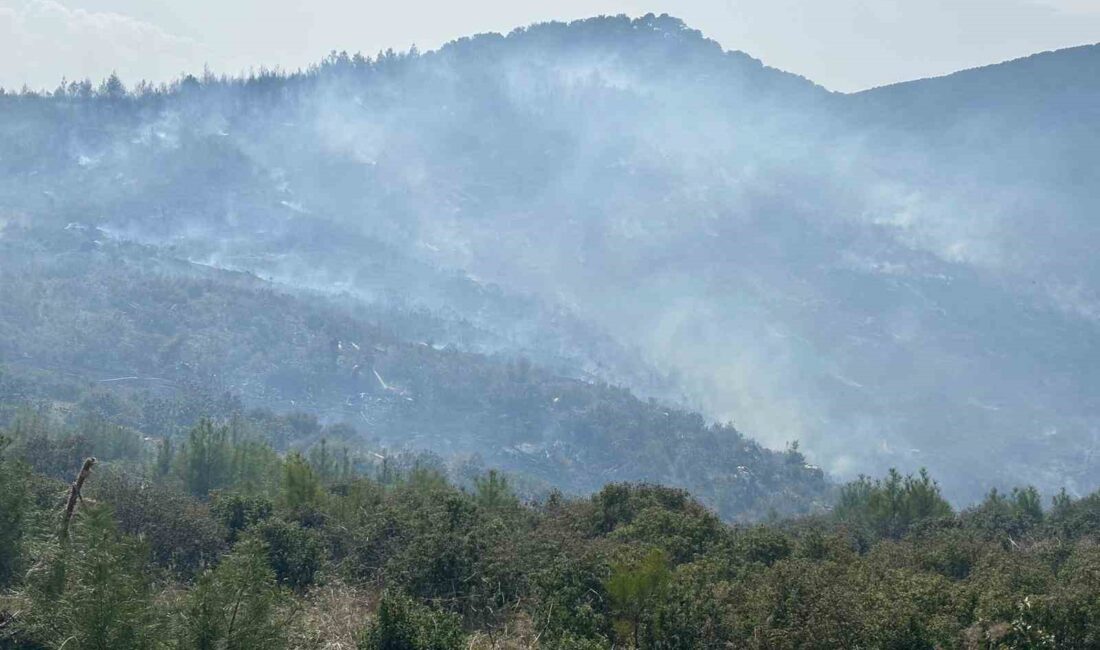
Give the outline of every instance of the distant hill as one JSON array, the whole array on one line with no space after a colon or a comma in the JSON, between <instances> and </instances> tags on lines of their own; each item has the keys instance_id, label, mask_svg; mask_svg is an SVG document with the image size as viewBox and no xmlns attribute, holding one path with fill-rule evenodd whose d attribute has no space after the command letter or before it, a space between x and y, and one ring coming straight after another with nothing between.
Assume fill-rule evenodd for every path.
<instances>
[{"instance_id":1,"label":"distant hill","mask_svg":"<svg viewBox=\"0 0 1100 650\"><path fill-rule=\"evenodd\" d=\"M187 78L161 90L72 85L51 96L0 96L0 243L18 231L21 249L72 224L97 228L114 248L132 242L185 278L207 264L210 285L229 292L238 271L264 278L278 299L270 314L306 309L302 292L323 292L353 319L357 309L408 346L427 331L460 352L435 351L407 381L470 390L458 367L508 368L483 354L527 358L585 394L604 380L681 407L696 436L708 430L730 449L757 449L729 428L703 428L703 420L733 421L750 436L776 449L797 438L812 461L839 475L928 466L954 499L973 499L992 482L1089 491L1100 483L1095 447L1100 426L1100 329L1100 225L1096 222L1098 47L1077 48L943 77L843 96L719 46L675 18L650 16L551 23L459 40L433 52L386 53L374 59L335 53L309 72L233 79ZM497 458L499 440L538 433L544 444L594 435L600 452L569 471L606 471L634 443L610 443L619 429L661 441L644 464L670 453L697 454L648 419L665 408L623 396L626 412L596 417L599 427L547 415L481 437L489 418L512 413L502 401L465 418L457 401L434 402L431 427L402 416L391 423L420 431L418 442L442 448L469 434L464 451L491 440L486 457ZM265 358L277 318L258 325L223 322L221 343L200 348L242 394L272 400L266 391L326 387L311 407L325 412L343 380L309 368L324 343ZM122 318L101 302L134 290L114 257L81 271L93 284L70 286L84 316ZM733 476L739 450L704 472L670 470L654 479L722 493L717 475ZM0 345L9 364L34 344L41 355L59 344L13 319ZM780 455L756 451L770 489L784 490ZM165 305L145 296L132 308L155 319ZM86 349L85 331L76 320L66 334ZM132 344L125 331L108 328L117 347ZM28 263L54 274L40 250ZM109 346L86 370L118 357ZM218 320L187 323L203 332Z\"/></svg>"}]
</instances>

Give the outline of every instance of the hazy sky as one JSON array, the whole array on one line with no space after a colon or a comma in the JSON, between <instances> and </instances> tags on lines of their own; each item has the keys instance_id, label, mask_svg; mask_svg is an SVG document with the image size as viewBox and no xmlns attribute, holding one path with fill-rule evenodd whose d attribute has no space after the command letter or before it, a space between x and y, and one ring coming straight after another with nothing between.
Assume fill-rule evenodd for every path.
<instances>
[{"instance_id":1,"label":"hazy sky","mask_svg":"<svg viewBox=\"0 0 1100 650\"><path fill-rule=\"evenodd\" d=\"M623 13L634 16L650 12L676 15L729 49L743 50L773 66L801 74L832 89L848 91L1016 58L1034 52L1100 41L1100 0L468 0L464 2L429 0L0 0L0 87L55 87L61 77L99 79L116 69L125 81L170 79L185 71L200 72L206 63L215 71L236 72L261 65L297 68L315 61L332 49L373 53L385 47L430 49L456 37L487 31L501 31L538 21Z\"/></svg>"}]
</instances>

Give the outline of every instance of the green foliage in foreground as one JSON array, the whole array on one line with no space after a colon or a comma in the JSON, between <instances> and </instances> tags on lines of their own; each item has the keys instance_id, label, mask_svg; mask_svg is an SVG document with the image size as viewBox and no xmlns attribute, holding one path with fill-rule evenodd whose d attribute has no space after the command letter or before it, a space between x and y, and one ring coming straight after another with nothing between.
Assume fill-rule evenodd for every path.
<instances>
[{"instance_id":1,"label":"green foliage in foreground","mask_svg":"<svg viewBox=\"0 0 1100 650\"><path fill-rule=\"evenodd\" d=\"M1100 493L1078 499L1058 494L1047 509L1036 490L992 491L982 503L956 514L928 475L862 478L842 488L832 514L762 525L728 526L682 491L653 485L611 484L589 498L572 500L556 494L536 504L517 499L506 476L489 472L464 491L430 468L387 469L372 478L334 467L328 450L277 455L260 438L234 433L232 424L202 423L167 463L158 449L96 465L67 540L56 538L65 481L27 470L30 465L51 471L64 455L25 443L42 437L34 425L10 430L0 463L0 578L0 648L129 648L216 649L357 647L369 649L445 649L470 647L615 648L1100 648Z\"/></svg>"},{"instance_id":2,"label":"green foliage in foreground","mask_svg":"<svg viewBox=\"0 0 1100 650\"><path fill-rule=\"evenodd\" d=\"M3 462L5 451L11 441L0 435L0 492L0 588L9 584L18 573L21 567L21 544L24 528L24 519L27 506L27 488L24 468L20 464Z\"/></svg>"},{"instance_id":3,"label":"green foliage in foreground","mask_svg":"<svg viewBox=\"0 0 1100 650\"><path fill-rule=\"evenodd\" d=\"M458 650L466 645L461 620L453 614L434 610L403 596L385 594L380 601L376 617L367 627L359 643L360 650Z\"/></svg>"},{"instance_id":4,"label":"green foliage in foreground","mask_svg":"<svg viewBox=\"0 0 1100 650\"><path fill-rule=\"evenodd\" d=\"M198 579L186 598L179 619L180 647L201 650L219 648L232 648L238 650L261 650L280 646L286 643L276 609L280 596L265 546L256 539L248 539L239 543L219 564L217 568L206 573Z\"/></svg>"}]
</instances>

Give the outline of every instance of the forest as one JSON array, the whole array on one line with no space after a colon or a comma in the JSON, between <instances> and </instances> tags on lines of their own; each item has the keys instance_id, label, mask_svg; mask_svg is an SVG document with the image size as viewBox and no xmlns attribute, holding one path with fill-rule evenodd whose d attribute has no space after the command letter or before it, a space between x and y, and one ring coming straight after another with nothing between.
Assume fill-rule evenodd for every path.
<instances>
[{"instance_id":1,"label":"forest","mask_svg":"<svg viewBox=\"0 0 1100 650\"><path fill-rule=\"evenodd\" d=\"M90 419L78 429L59 428L48 416L22 408L0 440L0 648L450 649L477 648L1089 648L1100 644L1100 493L1076 499L1062 493L1045 500L1033 487L991 492L979 504L956 512L927 473L862 477L841 487L827 513L730 526L682 490L642 483L611 483L586 498L552 492L538 499L519 498L508 476L492 470L472 475L462 486L448 480L431 458L383 458L322 438L308 449L279 454L264 432L294 428L291 421L203 420L178 441L149 439L126 427Z\"/></svg>"}]
</instances>

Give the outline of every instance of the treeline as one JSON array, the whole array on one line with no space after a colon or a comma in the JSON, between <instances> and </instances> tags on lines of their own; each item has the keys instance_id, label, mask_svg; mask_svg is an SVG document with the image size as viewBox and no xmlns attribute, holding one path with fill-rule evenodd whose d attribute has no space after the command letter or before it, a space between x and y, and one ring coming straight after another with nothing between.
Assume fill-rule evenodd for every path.
<instances>
[{"instance_id":1,"label":"treeline","mask_svg":"<svg viewBox=\"0 0 1100 650\"><path fill-rule=\"evenodd\" d=\"M301 85L327 78L369 77L393 73L403 65L413 63L423 55L413 44L408 50L396 51L391 48L381 50L373 57L360 52L332 51L320 61L303 69L293 70L263 66L239 75L214 74L208 67L199 74L185 74L170 82L136 81L130 89L115 72L96 83L89 79L61 79L54 89L36 89L25 85L19 89L0 89L0 97L69 99L110 101L151 99L179 94L201 88L244 88L250 90ZM525 47L532 48L564 43L587 44L620 41L643 49L664 50L687 45L695 54L722 55L721 47L715 42L704 38L701 32L690 28L680 19L664 14L658 16L651 13L635 19L623 15L594 17L570 22L550 22L515 28L507 35L489 33L458 39L442 47L443 54L459 49L466 56L491 50L507 39L524 42ZM427 57L440 56L440 52L428 52ZM654 36L666 42L652 43Z\"/></svg>"},{"instance_id":2,"label":"treeline","mask_svg":"<svg viewBox=\"0 0 1100 650\"><path fill-rule=\"evenodd\" d=\"M844 487L831 514L751 526L729 526L683 491L646 484L611 484L589 498L521 501L506 476L488 471L462 489L428 466L371 463L337 446L319 443L305 451L281 454L234 422L201 422L174 447L161 440L128 440L126 430L107 427L87 433L101 449L115 449L113 460L99 460L85 483L67 534L61 524L68 487L60 474L74 475L82 462L42 448L61 437L24 419L5 431L0 457L0 648L462 648L466 647L635 648L1088 648L1100 644L1100 493L1078 499L1060 493L1046 508L1034 489L995 492L974 508L955 513L927 474L860 479Z\"/></svg>"}]
</instances>

